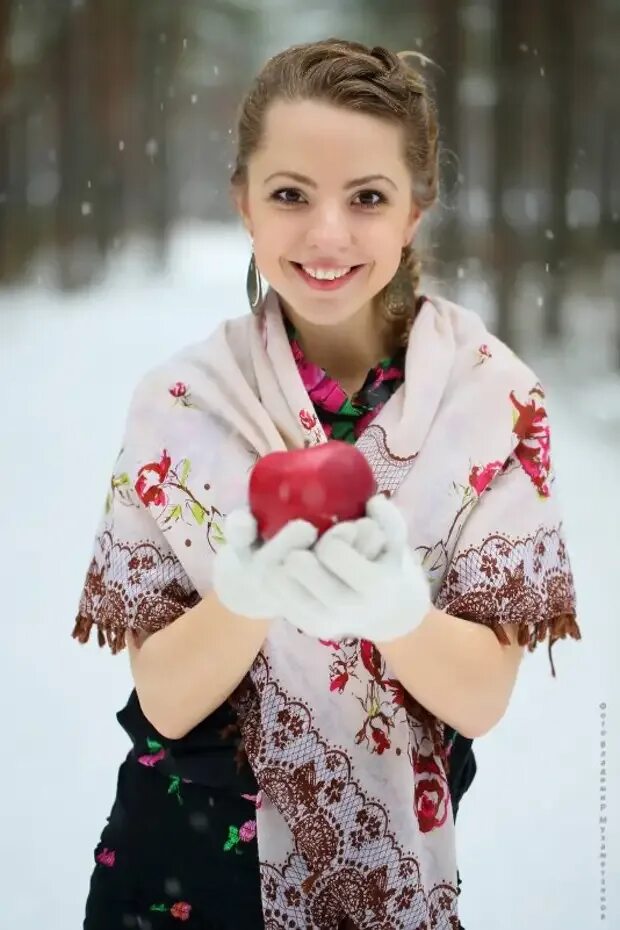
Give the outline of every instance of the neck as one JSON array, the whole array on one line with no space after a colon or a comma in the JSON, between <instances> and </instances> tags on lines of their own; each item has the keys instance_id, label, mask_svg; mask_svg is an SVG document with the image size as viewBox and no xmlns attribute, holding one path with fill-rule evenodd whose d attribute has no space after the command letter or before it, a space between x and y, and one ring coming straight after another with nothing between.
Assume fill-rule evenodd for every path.
<instances>
[{"instance_id":1,"label":"neck","mask_svg":"<svg viewBox=\"0 0 620 930\"><path fill-rule=\"evenodd\" d=\"M353 380L364 375L390 353L392 349L389 330L370 304L363 308L351 318L340 324L328 325L313 324L301 317L287 304L283 304L286 315L296 328L298 341L307 360L327 371L330 376L338 380Z\"/></svg>"}]
</instances>

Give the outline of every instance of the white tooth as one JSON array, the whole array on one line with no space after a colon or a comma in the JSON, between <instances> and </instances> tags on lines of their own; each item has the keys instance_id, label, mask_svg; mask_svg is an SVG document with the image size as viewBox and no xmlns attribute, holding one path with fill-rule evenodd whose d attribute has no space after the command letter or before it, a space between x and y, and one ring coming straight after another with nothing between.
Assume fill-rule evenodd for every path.
<instances>
[{"instance_id":1,"label":"white tooth","mask_svg":"<svg viewBox=\"0 0 620 930\"><path fill-rule=\"evenodd\" d=\"M318 279L323 279L332 280L335 278L343 276L349 272L351 268L333 269L313 269L306 266L302 266L305 272Z\"/></svg>"}]
</instances>

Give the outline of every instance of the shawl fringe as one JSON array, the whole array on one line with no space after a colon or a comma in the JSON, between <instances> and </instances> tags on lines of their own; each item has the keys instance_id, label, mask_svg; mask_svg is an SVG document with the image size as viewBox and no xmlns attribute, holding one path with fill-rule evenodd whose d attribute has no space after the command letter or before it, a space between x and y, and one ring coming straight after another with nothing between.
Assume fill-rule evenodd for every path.
<instances>
[{"instance_id":1,"label":"shawl fringe","mask_svg":"<svg viewBox=\"0 0 620 930\"><path fill-rule=\"evenodd\" d=\"M107 645L113 655L117 654L123 650L126 646L126 631L124 627L111 624L96 623L92 618L80 613L77 617L71 634L72 638L77 640L81 644L86 644L89 640L93 626L96 626L97 632L97 640L99 647L104 647Z\"/></svg>"},{"instance_id":2,"label":"shawl fringe","mask_svg":"<svg viewBox=\"0 0 620 930\"><path fill-rule=\"evenodd\" d=\"M567 612L543 619L534 624L530 621L525 620L517 623L517 639L520 646L527 646L529 652L533 652L537 645L548 637L548 653L552 676L557 678L551 650L557 641L569 637L580 641L582 635L574 612ZM508 624L497 621L491 621L485 624L491 628L502 645L510 645L511 641L505 629Z\"/></svg>"}]
</instances>

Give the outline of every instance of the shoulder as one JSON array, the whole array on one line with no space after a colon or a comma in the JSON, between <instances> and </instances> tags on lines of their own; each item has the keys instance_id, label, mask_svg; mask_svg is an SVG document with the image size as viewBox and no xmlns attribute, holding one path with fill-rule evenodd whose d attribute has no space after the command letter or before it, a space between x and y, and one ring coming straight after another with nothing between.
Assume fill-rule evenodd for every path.
<instances>
[{"instance_id":1,"label":"shoulder","mask_svg":"<svg viewBox=\"0 0 620 930\"><path fill-rule=\"evenodd\" d=\"M474 442L479 454L491 461L507 460L519 444L525 440L548 443L550 430L547 410L546 391L537 373L505 343L489 331L479 314L442 298L432 297L428 313L438 315L445 339L452 339L452 364L440 406L454 442L461 436L463 442Z\"/></svg>"},{"instance_id":2,"label":"shoulder","mask_svg":"<svg viewBox=\"0 0 620 930\"><path fill-rule=\"evenodd\" d=\"M454 361L451 380L453 388L465 388L470 385L482 388L486 391L511 390L519 393L542 390L539 377L526 361L518 355L505 343L490 331L478 313L444 298L434 295L427 298L433 312L443 319L454 342Z\"/></svg>"},{"instance_id":3,"label":"shoulder","mask_svg":"<svg viewBox=\"0 0 620 930\"><path fill-rule=\"evenodd\" d=\"M141 416L179 407L189 410L204 409L203 399L206 386L216 375L213 364L214 359L222 360L222 354L234 348L234 360L243 369L249 361L250 331L253 319L249 313L220 322L206 338L183 346L143 372L134 384L129 403L129 417Z\"/></svg>"}]
</instances>

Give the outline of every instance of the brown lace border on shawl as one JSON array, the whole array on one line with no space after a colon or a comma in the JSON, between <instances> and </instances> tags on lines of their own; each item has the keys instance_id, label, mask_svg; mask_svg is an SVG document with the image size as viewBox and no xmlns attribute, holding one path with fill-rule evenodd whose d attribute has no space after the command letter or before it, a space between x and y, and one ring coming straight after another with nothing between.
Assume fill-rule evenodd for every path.
<instances>
[{"instance_id":1,"label":"brown lace border on shawl","mask_svg":"<svg viewBox=\"0 0 620 930\"><path fill-rule=\"evenodd\" d=\"M202 600L196 590L187 590L175 579L170 580L162 586L146 593L134 604L120 582L106 586L102 579L102 573L94 559L88 571L79 611L71 635L82 644L88 643L93 626L97 627L97 639L100 647L108 646L112 654L118 654L126 645L126 632L129 616L139 617L139 624L130 625L136 632L153 633L167 626Z\"/></svg>"},{"instance_id":2,"label":"brown lace border on shawl","mask_svg":"<svg viewBox=\"0 0 620 930\"><path fill-rule=\"evenodd\" d=\"M552 652L553 647L558 640L569 637L581 641L582 635L574 613L565 613L533 624L529 621L517 622L517 637L519 645L527 647L529 652L533 652L537 645L549 637L548 652L553 678L556 674ZM93 625L97 627L97 640L100 647L108 646L114 655L126 647L126 631L123 624L111 618L105 621L100 620L96 622L93 618L79 613L76 619L71 636L83 645L89 641ZM166 621L160 614L157 624L152 622L147 626L150 633L162 628L199 602L200 598L197 592L194 598L187 598L183 610L179 611L179 601L174 601L174 609ZM510 624L497 621L478 621L491 628L502 645L510 645L511 641L505 629Z\"/></svg>"}]
</instances>

